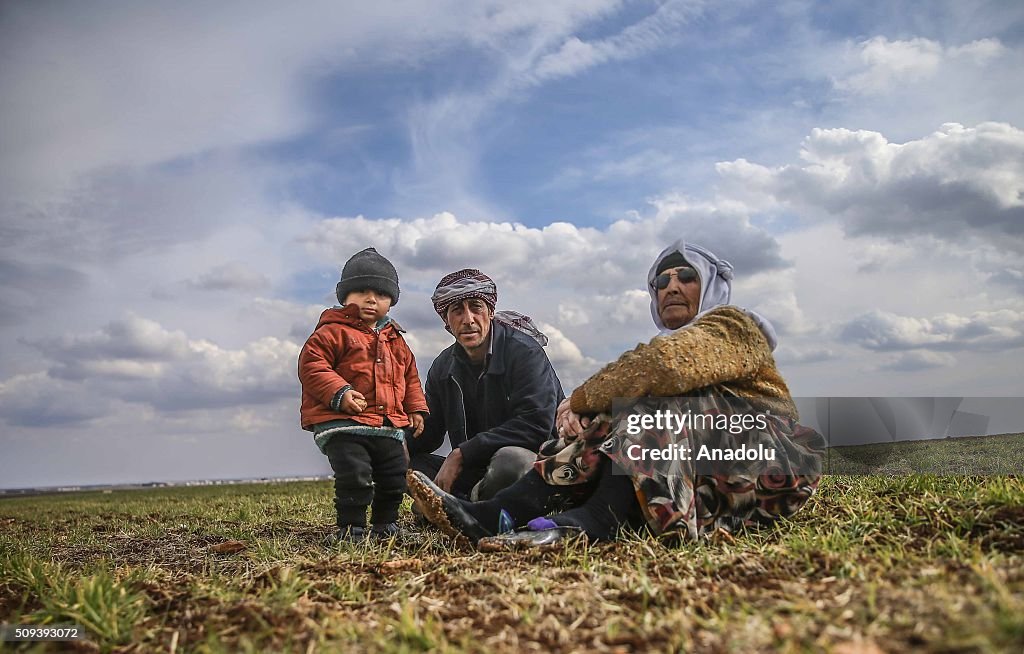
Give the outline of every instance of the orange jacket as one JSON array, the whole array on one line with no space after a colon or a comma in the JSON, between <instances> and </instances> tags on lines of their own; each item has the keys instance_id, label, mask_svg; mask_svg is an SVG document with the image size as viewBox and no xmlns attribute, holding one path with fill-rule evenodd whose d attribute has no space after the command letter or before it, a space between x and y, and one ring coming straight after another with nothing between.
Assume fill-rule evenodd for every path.
<instances>
[{"instance_id":1,"label":"orange jacket","mask_svg":"<svg viewBox=\"0 0 1024 654\"><path fill-rule=\"evenodd\" d=\"M328 309L323 312L316 328L301 350L298 363L298 375L302 386L301 423L303 429L312 430L312 425L333 420L350 419L369 426L381 427L385 415L396 428L410 425L408 413L428 411L414 357L401 333L401 328L393 321L376 333L359 316L356 304L345 307ZM340 389L349 384L366 398L368 406L361 414L351 415L331 410L330 403Z\"/></svg>"}]
</instances>

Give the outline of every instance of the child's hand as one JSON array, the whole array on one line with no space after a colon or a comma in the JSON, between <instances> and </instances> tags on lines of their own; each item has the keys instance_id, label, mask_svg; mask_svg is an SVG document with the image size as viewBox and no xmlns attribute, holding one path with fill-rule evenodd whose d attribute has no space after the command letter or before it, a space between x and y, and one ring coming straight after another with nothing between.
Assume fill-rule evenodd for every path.
<instances>
[{"instance_id":1,"label":"child's hand","mask_svg":"<svg viewBox=\"0 0 1024 654\"><path fill-rule=\"evenodd\" d=\"M424 429L424 417L422 413L413 413L409 416L413 430L414 428L413 437L415 438L419 437L422 433Z\"/></svg>"},{"instance_id":2,"label":"child's hand","mask_svg":"<svg viewBox=\"0 0 1024 654\"><path fill-rule=\"evenodd\" d=\"M343 397L340 406L343 412L352 415L358 414L367 408L367 402L364 395L353 389L346 392Z\"/></svg>"}]
</instances>

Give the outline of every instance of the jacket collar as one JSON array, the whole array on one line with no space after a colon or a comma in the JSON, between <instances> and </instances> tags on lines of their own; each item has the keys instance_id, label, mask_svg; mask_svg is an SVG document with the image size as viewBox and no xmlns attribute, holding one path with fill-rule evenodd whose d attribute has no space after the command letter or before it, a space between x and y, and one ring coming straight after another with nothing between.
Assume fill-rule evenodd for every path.
<instances>
[{"instance_id":1,"label":"jacket collar","mask_svg":"<svg viewBox=\"0 0 1024 654\"><path fill-rule=\"evenodd\" d=\"M356 304L350 304L340 308L342 321L344 323L364 331L372 332L373 328L367 323L359 317L359 310ZM405 331L394 318L391 318L388 324L383 327L380 333L383 334L387 332L389 327L393 327L396 332L403 332Z\"/></svg>"}]
</instances>

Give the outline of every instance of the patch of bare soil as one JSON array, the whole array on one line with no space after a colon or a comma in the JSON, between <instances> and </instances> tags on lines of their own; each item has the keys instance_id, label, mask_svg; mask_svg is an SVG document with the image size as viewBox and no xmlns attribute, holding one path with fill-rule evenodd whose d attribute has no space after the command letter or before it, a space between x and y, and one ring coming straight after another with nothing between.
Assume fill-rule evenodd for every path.
<instances>
[{"instance_id":1,"label":"patch of bare soil","mask_svg":"<svg viewBox=\"0 0 1024 654\"><path fill-rule=\"evenodd\" d=\"M975 524L970 532L970 537L979 541L982 547L986 550L997 551L1005 553L1017 553L1024 552L1024 506L1005 506L997 509L991 515Z\"/></svg>"}]
</instances>

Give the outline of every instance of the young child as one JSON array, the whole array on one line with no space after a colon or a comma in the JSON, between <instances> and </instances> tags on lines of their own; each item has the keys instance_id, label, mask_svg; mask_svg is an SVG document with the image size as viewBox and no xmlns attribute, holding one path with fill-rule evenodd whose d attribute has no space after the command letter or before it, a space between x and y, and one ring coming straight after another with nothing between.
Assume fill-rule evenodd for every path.
<instances>
[{"instance_id":1,"label":"young child","mask_svg":"<svg viewBox=\"0 0 1024 654\"><path fill-rule=\"evenodd\" d=\"M342 306L326 309L301 351L297 370L302 387L301 426L314 433L315 442L328 458L333 469L338 532L330 541L358 542L365 538L366 508L372 504L370 536L386 538L398 533L397 517L405 486L406 456L404 447L405 427L411 427L417 437L422 431L427 406L413 355L402 335L402 328L387 315L400 296L396 267L370 247L353 255L344 266L335 294Z\"/></svg>"}]
</instances>

